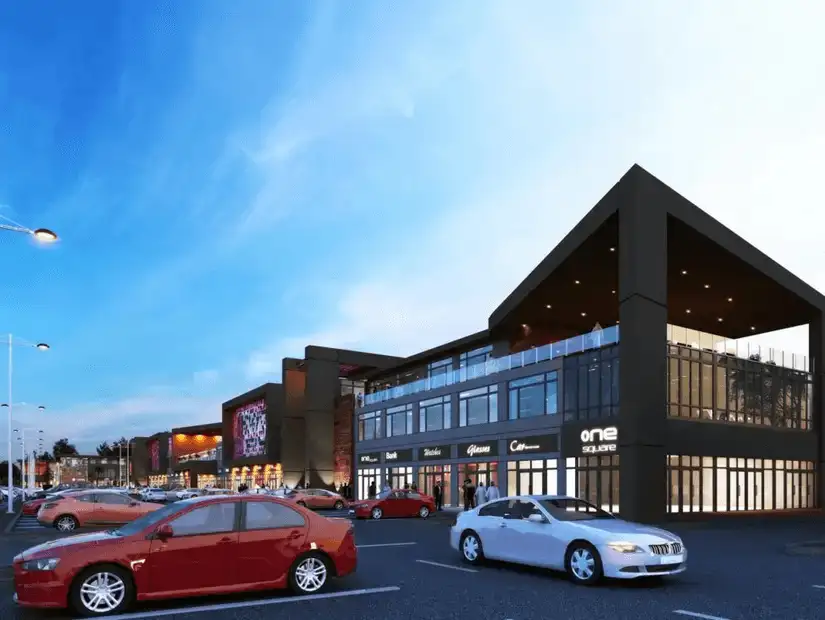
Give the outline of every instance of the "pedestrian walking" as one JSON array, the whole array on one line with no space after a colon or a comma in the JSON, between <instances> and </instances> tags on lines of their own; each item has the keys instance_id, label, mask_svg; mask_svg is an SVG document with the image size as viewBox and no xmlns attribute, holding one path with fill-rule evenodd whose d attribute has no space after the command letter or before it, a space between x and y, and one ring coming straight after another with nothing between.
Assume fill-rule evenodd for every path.
<instances>
[{"instance_id":1,"label":"pedestrian walking","mask_svg":"<svg viewBox=\"0 0 825 620\"><path fill-rule=\"evenodd\" d=\"M479 482L474 495L475 507L486 503L487 499L486 489L483 482Z\"/></svg>"},{"instance_id":2,"label":"pedestrian walking","mask_svg":"<svg viewBox=\"0 0 825 620\"><path fill-rule=\"evenodd\" d=\"M491 502L500 498L500 494L499 489L496 485L494 481L491 480L487 488L486 493L486 501Z\"/></svg>"},{"instance_id":3,"label":"pedestrian walking","mask_svg":"<svg viewBox=\"0 0 825 620\"><path fill-rule=\"evenodd\" d=\"M474 493L474 489L472 485L472 481L468 478L466 478L463 484L463 488L464 510L467 511L471 510L473 507Z\"/></svg>"},{"instance_id":4,"label":"pedestrian walking","mask_svg":"<svg viewBox=\"0 0 825 620\"><path fill-rule=\"evenodd\" d=\"M441 485L441 481L436 481L433 490L433 494L436 511L441 511L442 507L443 497Z\"/></svg>"}]
</instances>

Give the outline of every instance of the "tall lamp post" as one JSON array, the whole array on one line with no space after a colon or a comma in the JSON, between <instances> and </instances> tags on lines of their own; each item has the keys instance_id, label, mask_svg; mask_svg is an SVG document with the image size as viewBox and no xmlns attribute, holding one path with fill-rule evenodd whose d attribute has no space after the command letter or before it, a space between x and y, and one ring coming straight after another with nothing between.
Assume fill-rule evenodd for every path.
<instances>
[{"instance_id":1,"label":"tall lamp post","mask_svg":"<svg viewBox=\"0 0 825 620\"><path fill-rule=\"evenodd\" d=\"M15 222L7 217L0 215L0 219L2 219L9 223L0 222L0 230L4 230L8 231L21 233L30 235L36 240L40 242L50 243L58 240L58 235L51 230L44 228L32 229Z\"/></svg>"},{"instance_id":2,"label":"tall lamp post","mask_svg":"<svg viewBox=\"0 0 825 620\"><path fill-rule=\"evenodd\" d=\"M30 456L27 452L25 446L25 437L27 432L36 432L38 435L38 440L42 442L42 435L44 431L41 429L31 428L14 429L14 432L19 433L21 443L23 459L22 464L23 468L21 478L21 487L23 487L22 481L26 479L27 486L31 481L31 469ZM25 475L28 471L28 476Z\"/></svg>"},{"instance_id":3,"label":"tall lamp post","mask_svg":"<svg viewBox=\"0 0 825 620\"><path fill-rule=\"evenodd\" d=\"M12 334L8 334L7 340L8 352L8 401L5 405L8 409L8 436L7 440L8 460L8 487L7 510L8 514L13 514L13 490L12 477L13 473L12 462L12 425L13 403L12 384L13 386L13 349L14 345L23 346L43 351L50 348L48 344L42 342L38 343L33 343L19 339L15 340Z\"/></svg>"}]
</instances>

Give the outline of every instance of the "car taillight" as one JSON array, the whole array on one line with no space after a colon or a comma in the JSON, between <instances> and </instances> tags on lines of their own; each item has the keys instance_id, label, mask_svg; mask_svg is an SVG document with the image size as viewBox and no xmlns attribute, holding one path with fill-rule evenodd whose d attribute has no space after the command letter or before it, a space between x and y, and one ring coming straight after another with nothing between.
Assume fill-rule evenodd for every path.
<instances>
[{"instance_id":1,"label":"car taillight","mask_svg":"<svg viewBox=\"0 0 825 620\"><path fill-rule=\"evenodd\" d=\"M46 509L50 509L54 508L58 506L58 502L50 502L43 505L42 508Z\"/></svg>"}]
</instances>

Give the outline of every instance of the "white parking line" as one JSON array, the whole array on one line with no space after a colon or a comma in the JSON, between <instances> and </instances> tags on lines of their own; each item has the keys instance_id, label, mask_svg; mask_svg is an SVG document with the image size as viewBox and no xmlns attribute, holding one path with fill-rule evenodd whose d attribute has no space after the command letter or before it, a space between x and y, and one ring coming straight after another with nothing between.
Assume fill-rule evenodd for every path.
<instances>
[{"instance_id":1,"label":"white parking line","mask_svg":"<svg viewBox=\"0 0 825 620\"><path fill-rule=\"evenodd\" d=\"M825 585L813 585L812 587L816 589L825 589Z\"/></svg>"},{"instance_id":2,"label":"white parking line","mask_svg":"<svg viewBox=\"0 0 825 620\"><path fill-rule=\"evenodd\" d=\"M365 548L389 547L408 546L416 545L416 542L401 542L399 543L388 543L376 544L356 545L356 548L360 549Z\"/></svg>"},{"instance_id":3,"label":"white parking line","mask_svg":"<svg viewBox=\"0 0 825 620\"><path fill-rule=\"evenodd\" d=\"M244 608L321 600L375 594L395 592L399 591L400 587L395 586L383 587L343 591L310 595L245 601L241 602L178 608L131 613L109 616L109 620L131 620L207 612Z\"/></svg>"},{"instance_id":4,"label":"white parking line","mask_svg":"<svg viewBox=\"0 0 825 620\"><path fill-rule=\"evenodd\" d=\"M680 610L674 610L673 613L700 619L707 620L730 620L723 617L711 615L706 614L702 613L678 609Z\"/></svg>"},{"instance_id":5,"label":"white parking line","mask_svg":"<svg viewBox=\"0 0 825 620\"><path fill-rule=\"evenodd\" d=\"M427 560L418 559L416 562L429 565L450 569L465 572L473 573L477 573L478 570L446 564L441 563Z\"/></svg>"}]
</instances>

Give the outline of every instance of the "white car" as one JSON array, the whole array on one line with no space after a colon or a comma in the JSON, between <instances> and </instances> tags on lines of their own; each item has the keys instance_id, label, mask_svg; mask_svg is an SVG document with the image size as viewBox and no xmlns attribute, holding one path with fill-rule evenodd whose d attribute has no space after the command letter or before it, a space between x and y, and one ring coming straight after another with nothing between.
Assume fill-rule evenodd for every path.
<instances>
[{"instance_id":1,"label":"white car","mask_svg":"<svg viewBox=\"0 0 825 620\"><path fill-rule=\"evenodd\" d=\"M175 492L175 497L179 500L192 499L190 498L199 497L205 494L202 489L182 489Z\"/></svg>"},{"instance_id":2,"label":"white car","mask_svg":"<svg viewBox=\"0 0 825 620\"><path fill-rule=\"evenodd\" d=\"M460 514L451 530L450 543L470 565L482 562L485 558L551 569L566 571L573 582L591 586L603 577L623 579L680 574L686 570L687 551L680 537L666 530L625 521L585 501L565 496L516 496L490 502Z\"/></svg>"},{"instance_id":3,"label":"white car","mask_svg":"<svg viewBox=\"0 0 825 620\"><path fill-rule=\"evenodd\" d=\"M167 496L166 491L159 488L146 488L141 491L140 495L143 501L165 502L167 500Z\"/></svg>"}]
</instances>

